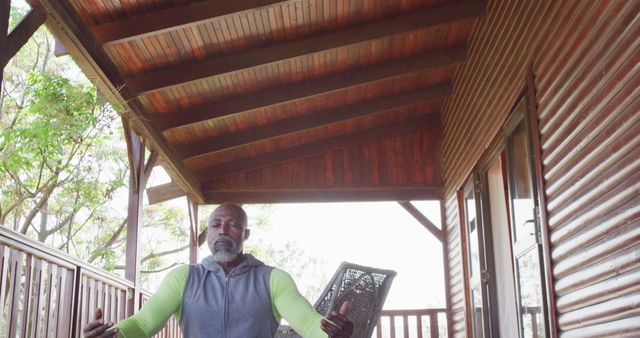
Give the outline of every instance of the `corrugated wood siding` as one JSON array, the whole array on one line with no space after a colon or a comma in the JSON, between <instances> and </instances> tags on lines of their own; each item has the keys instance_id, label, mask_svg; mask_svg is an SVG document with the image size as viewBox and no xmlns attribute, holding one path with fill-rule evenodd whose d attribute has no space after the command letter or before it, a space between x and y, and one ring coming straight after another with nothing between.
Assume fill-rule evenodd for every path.
<instances>
[{"instance_id":1,"label":"corrugated wood siding","mask_svg":"<svg viewBox=\"0 0 640 338\"><path fill-rule=\"evenodd\" d=\"M455 195L446 200L446 228L448 253L449 285L445 286L449 289L450 316L448 332L449 331L451 337L466 337L465 314L466 314L465 299L465 271L464 273L463 251L461 241L461 236L457 198Z\"/></svg>"},{"instance_id":2,"label":"corrugated wood siding","mask_svg":"<svg viewBox=\"0 0 640 338\"><path fill-rule=\"evenodd\" d=\"M542 151L559 329L561 337L640 336L640 333L640 140L640 1L597 1L511 2L493 1L488 4L488 15L481 20L472 34L470 58L454 77L455 95L446 103L444 115L444 159L445 195L450 201L498 130L523 87L526 69L533 63L540 121Z\"/></svg>"}]
</instances>

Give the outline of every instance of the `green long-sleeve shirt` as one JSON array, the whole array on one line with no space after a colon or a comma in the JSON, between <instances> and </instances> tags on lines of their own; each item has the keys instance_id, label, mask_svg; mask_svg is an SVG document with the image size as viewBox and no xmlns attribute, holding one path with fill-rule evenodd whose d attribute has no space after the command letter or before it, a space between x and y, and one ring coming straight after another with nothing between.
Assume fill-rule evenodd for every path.
<instances>
[{"instance_id":1,"label":"green long-sleeve shirt","mask_svg":"<svg viewBox=\"0 0 640 338\"><path fill-rule=\"evenodd\" d=\"M189 266L185 265L174 269L165 277L158 290L144 305L140 311L133 316L117 324L120 338L133 338L152 337L164 327L168 319L174 314L179 320L182 310L182 299L189 272ZM283 270L273 269L269 278L269 285L272 308L276 321L285 318L296 331L303 336L313 338L320 337L324 338L328 336L320 329L320 322L323 318L299 292L291 276Z\"/></svg>"}]
</instances>

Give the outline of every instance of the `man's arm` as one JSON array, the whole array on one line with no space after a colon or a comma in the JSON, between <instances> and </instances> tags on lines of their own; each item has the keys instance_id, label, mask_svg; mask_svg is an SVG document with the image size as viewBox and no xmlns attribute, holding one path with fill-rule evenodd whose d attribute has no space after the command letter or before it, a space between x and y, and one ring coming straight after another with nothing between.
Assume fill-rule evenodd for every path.
<instances>
[{"instance_id":1,"label":"man's arm","mask_svg":"<svg viewBox=\"0 0 640 338\"><path fill-rule=\"evenodd\" d=\"M305 338L325 338L328 336L322 330L320 325L323 318L299 292L293 280L289 274L282 270L276 268L271 272L270 279L270 287L271 297L275 315L278 320L282 317L286 319L294 330Z\"/></svg>"},{"instance_id":2,"label":"man's arm","mask_svg":"<svg viewBox=\"0 0 640 338\"><path fill-rule=\"evenodd\" d=\"M156 293L146 301L141 310L131 317L117 324L119 331L118 338L128 338L151 337L161 330L165 326L167 321L174 312L179 319L181 312L182 300L189 270L189 265L182 265L172 270L164 279Z\"/></svg>"},{"instance_id":3,"label":"man's arm","mask_svg":"<svg viewBox=\"0 0 640 338\"><path fill-rule=\"evenodd\" d=\"M151 337L165 326L166 322L172 314L176 313L178 318L181 312L182 298L189 270L189 266L185 265L176 268L167 275L161 284L158 291L146 302L140 311L133 316L125 320L120 322L114 328L112 323L103 323L101 309L96 309L94 321L87 324L82 335L87 338L98 337L115 337L116 333L119 338L130 338Z\"/></svg>"}]
</instances>

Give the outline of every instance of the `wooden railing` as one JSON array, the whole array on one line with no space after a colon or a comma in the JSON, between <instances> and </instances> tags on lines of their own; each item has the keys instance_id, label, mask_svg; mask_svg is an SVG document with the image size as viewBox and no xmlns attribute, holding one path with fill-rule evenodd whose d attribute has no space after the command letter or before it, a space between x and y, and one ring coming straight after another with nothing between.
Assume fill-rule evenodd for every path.
<instances>
[{"instance_id":1,"label":"wooden railing","mask_svg":"<svg viewBox=\"0 0 640 338\"><path fill-rule=\"evenodd\" d=\"M133 283L94 267L61 252L50 248L0 226L0 337L81 337L82 328L93 316L94 309L98 307L103 308L103 318L107 321L118 321L124 319L131 311L129 301L133 293Z\"/></svg>"},{"instance_id":2,"label":"wooden railing","mask_svg":"<svg viewBox=\"0 0 640 338\"><path fill-rule=\"evenodd\" d=\"M104 320L117 322L125 318L130 314L134 287L131 282L101 270L61 252L50 248L0 226L0 337L50 337L61 338L68 337L79 338L86 323L92 319L94 309L98 307L103 309ZM374 337L415 337L424 338L446 337L446 317L444 309L424 309L420 310L401 310L383 311L374 333ZM173 316L162 331L154 337L158 338L182 338L177 322ZM144 304L151 296L148 292L140 291L140 305Z\"/></svg>"},{"instance_id":3,"label":"wooden railing","mask_svg":"<svg viewBox=\"0 0 640 338\"><path fill-rule=\"evenodd\" d=\"M182 338L181 332L179 328L179 324L175 316L171 316L166 325L163 329L154 336L154 338ZM141 291L140 296L140 307L151 297L151 293L145 291Z\"/></svg>"},{"instance_id":4,"label":"wooden railing","mask_svg":"<svg viewBox=\"0 0 640 338\"><path fill-rule=\"evenodd\" d=\"M378 338L389 338L402 337L407 338L411 337L424 338L430 338L447 337L447 326L446 309L438 308L434 309L400 310L383 310L373 335Z\"/></svg>"}]
</instances>

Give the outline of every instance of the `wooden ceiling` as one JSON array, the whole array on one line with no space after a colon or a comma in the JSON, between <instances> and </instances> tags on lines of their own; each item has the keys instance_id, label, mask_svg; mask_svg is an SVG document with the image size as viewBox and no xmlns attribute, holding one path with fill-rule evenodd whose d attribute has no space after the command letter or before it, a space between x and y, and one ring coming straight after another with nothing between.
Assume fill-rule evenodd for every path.
<instances>
[{"instance_id":1,"label":"wooden ceiling","mask_svg":"<svg viewBox=\"0 0 640 338\"><path fill-rule=\"evenodd\" d=\"M439 199L441 184L440 165L440 110L453 89L452 80L458 65L466 59L466 45L475 20L485 12L483 1L401 0L236 0L232 1L146 0L40 0L38 4L47 14L49 27L65 44L90 77L129 111L127 116L154 151L158 152L175 183L149 189L150 200L159 201L187 192L203 204L230 201L246 203L261 202Z\"/></svg>"}]
</instances>

